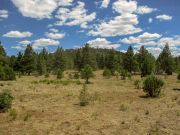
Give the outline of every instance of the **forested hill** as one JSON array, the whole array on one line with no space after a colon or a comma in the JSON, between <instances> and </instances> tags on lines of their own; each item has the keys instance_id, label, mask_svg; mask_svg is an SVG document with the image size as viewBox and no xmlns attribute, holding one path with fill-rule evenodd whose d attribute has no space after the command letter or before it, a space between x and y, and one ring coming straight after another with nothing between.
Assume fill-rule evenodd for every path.
<instances>
[{"instance_id":1,"label":"forested hill","mask_svg":"<svg viewBox=\"0 0 180 135\"><path fill-rule=\"evenodd\" d=\"M109 69L113 75L116 72L141 73L142 76L145 76L152 73L152 72L156 74L165 73L169 75L175 72L179 72L180 68L180 56L176 57L172 56L168 45L165 45L164 49L160 54L158 58L156 58L150 53L147 51L143 45L138 52L139 53L134 53L133 47L129 46L127 51L128 52L124 53L111 49L90 48L87 43L84 47L76 49L69 49L65 50L59 47L54 53L49 53L44 47L40 53L34 51L31 45L27 45L25 51L17 53L17 56L7 56L7 55L3 46L4 45L0 45L0 70L10 68L17 73L22 74L27 74L29 75L33 73L37 73L41 75L52 72L55 72L60 69L60 70L64 71L68 69L73 69L79 71L86 65L90 65L94 70L101 69Z\"/></svg>"}]
</instances>

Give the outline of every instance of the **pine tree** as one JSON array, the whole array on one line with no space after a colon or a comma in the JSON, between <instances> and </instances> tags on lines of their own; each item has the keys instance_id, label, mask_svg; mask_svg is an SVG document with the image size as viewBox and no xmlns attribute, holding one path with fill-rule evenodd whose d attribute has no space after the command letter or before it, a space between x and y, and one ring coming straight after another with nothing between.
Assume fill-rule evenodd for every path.
<instances>
[{"instance_id":1,"label":"pine tree","mask_svg":"<svg viewBox=\"0 0 180 135\"><path fill-rule=\"evenodd\" d=\"M87 65L89 65L93 68L95 69L97 64L96 61L95 57L90 51L91 48L90 48L88 44L84 44L86 45L82 48L82 62L83 68Z\"/></svg>"},{"instance_id":2,"label":"pine tree","mask_svg":"<svg viewBox=\"0 0 180 135\"><path fill-rule=\"evenodd\" d=\"M82 52L81 49L77 49L76 54L74 60L74 64L76 69L79 71L83 68L82 56Z\"/></svg>"},{"instance_id":3,"label":"pine tree","mask_svg":"<svg viewBox=\"0 0 180 135\"><path fill-rule=\"evenodd\" d=\"M56 71L60 69L63 71L66 69L66 56L65 56L63 48L60 48L58 47L54 55L54 68Z\"/></svg>"},{"instance_id":4,"label":"pine tree","mask_svg":"<svg viewBox=\"0 0 180 135\"><path fill-rule=\"evenodd\" d=\"M40 52L37 58L38 59L37 62L37 70L40 75L43 75L47 73L47 60L48 56L47 52L45 48L43 48L42 52Z\"/></svg>"},{"instance_id":5,"label":"pine tree","mask_svg":"<svg viewBox=\"0 0 180 135\"><path fill-rule=\"evenodd\" d=\"M86 66L82 69L81 74L82 78L84 78L86 82L87 85L89 82L89 80L92 76L93 78L93 70L91 66L89 65L84 65Z\"/></svg>"},{"instance_id":6,"label":"pine tree","mask_svg":"<svg viewBox=\"0 0 180 135\"><path fill-rule=\"evenodd\" d=\"M5 50L1 42L0 40L0 56L4 56L5 58L6 54Z\"/></svg>"},{"instance_id":7,"label":"pine tree","mask_svg":"<svg viewBox=\"0 0 180 135\"><path fill-rule=\"evenodd\" d=\"M137 63L134 56L134 52L132 47L130 46L129 46L127 51L124 56L123 60L123 64L124 70L126 70L130 73L132 73L132 71L136 71L137 67Z\"/></svg>"},{"instance_id":8,"label":"pine tree","mask_svg":"<svg viewBox=\"0 0 180 135\"><path fill-rule=\"evenodd\" d=\"M106 55L105 62L106 68L110 70L112 75L114 75L115 71L119 71L120 69L121 58L120 55L116 55L116 54L115 50L111 49L113 50L110 50L108 55Z\"/></svg>"},{"instance_id":9,"label":"pine tree","mask_svg":"<svg viewBox=\"0 0 180 135\"><path fill-rule=\"evenodd\" d=\"M96 57L97 65L99 69L104 69L105 65L105 63L104 54L102 53L97 53Z\"/></svg>"},{"instance_id":10,"label":"pine tree","mask_svg":"<svg viewBox=\"0 0 180 135\"><path fill-rule=\"evenodd\" d=\"M23 54L20 52L19 52L14 65L13 68L16 72L23 73L24 69L23 71Z\"/></svg>"},{"instance_id":11,"label":"pine tree","mask_svg":"<svg viewBox=\"0 0 180 135\"><path fill-rule=\"evenodd\" d=\"M147 75L149 75L154 71L155 65L155 58L151 55L153 54L151 54L146 50L144 46L143 45L140 49L138 54L137 55L137 60L139 64L139 67L141 72L141 76L143 77Z\"/></svg>"},{"instance_id":12,"label":"pine tree","mask_svg":"<svg viewBox=\"0 0 180 135\"><path fill-rule=\"evenodd\" d=\"M170 51L169 46L170 45L166 44L163 50L160 54L157 60L159 62L160 66L160 67L166 74L171 75L172 75L173 69L173 61L172 56Z\"/></svg>"},{"instance_id":13,"label":"pine tree","mask_svg":"<svg viewBox=\"0 0 180 135\"><path fill-rule=\"evenodd\" d=\"M27 73L29 76L35 69L35 55L33 51L33 49L31 45L27 45L27 47L26 47L24 55L22 59L23 68L23 72Z\"/></svg>"},{"instance_id":14,"label":"pine tree","mask_svg":"<svg viewBox=\"0 0 180 135\"><path fill-rule=\"evenodd\" d=\"M5 66L8 62L7 63L6 53L4 48L0 40L0 65L1 65Z\"/></svg>"}]
</instances>

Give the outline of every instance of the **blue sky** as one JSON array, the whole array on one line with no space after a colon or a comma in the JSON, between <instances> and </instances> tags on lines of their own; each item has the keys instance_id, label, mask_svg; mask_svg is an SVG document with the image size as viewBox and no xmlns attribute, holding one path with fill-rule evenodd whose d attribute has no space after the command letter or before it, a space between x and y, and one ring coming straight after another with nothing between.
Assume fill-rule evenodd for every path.
<instances>
[{"instance_id":1,"label":"blue sky","mask_svg":"<svg viewBox=\"0 0 180 135\"><path fill-rule=\"evenodd\" d=\"M143 45L152 53L156 56L161 52L165 44L168 43L172 51L173 55L180 55L180 11L180 0L105 0L0 0L0 38L8 54L11 55L23 50L27 44L31 44L36 51L40 51L44 46L52 53L58 46L62 46L64 48L75 48L83 46L85 43L89 43L91 47L108 48L114 48L118 50L125 51L129 45L132 45L136 52Z\"/></svg>"}]
</instances>

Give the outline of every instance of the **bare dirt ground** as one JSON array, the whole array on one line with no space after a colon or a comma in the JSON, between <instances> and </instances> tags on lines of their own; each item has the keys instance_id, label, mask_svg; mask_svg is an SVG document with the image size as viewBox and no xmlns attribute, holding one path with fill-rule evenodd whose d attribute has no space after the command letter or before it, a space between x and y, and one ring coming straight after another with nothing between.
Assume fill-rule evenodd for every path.
<instances>
[{"instance_id":1,"label":"bare dirt ground","mask_svg":"<svg viewBox=\"0 0 180 135\"><path fill-rule=\"evenodd\" d=\"M82 107L79 104L79 95L82 85L74 84L63 85L61 84L53 84L33 83L31 82L46 79L43 77L32 77L34 76L17 78L17 81L9 82L1 82L0 91L3 89L10 89L15 99L13 102L12 108L15 112L10 111L5 113L0 113L0 135L180 135L180 91L172 89L174 88L180 88L180 82L177 82L176 75L170 76L167 78L161 76L166 83L163 89L163 95L159 98L146 98L142 89L135 89L134 80L141 78L138 76L133 76L131 80L120 80L115 77L108 79L102 78L102 71L98 71L95 78L91 79L92 84L88 84L88 91L93 98L88 106ZM52 75L49 79L56 79Z\"/></svg>"}]
</instances>

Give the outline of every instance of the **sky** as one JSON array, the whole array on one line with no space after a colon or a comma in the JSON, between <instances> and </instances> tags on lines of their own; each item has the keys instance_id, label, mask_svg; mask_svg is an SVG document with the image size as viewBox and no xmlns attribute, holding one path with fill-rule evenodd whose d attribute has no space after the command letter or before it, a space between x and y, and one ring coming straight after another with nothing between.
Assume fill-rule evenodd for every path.
<instances>
[{"instance_id":1,"label":"sky","mask_svg":"<svg viewBox=\"0 0 180 135\"><path fill-rule=\"evenodd\" d=\"M174 56L180 56L180 0L0 0L0 40L5 48L8 55L16 55L19 51L23 51L26 47L27 44L31 44L34 50L38 52L44 47L48 49L49 52L54 52L58 46L65 48L65 49L82 47L87 42L91 47L100 48L106 48L110 49L113 48L120 51L125 52L130 44L134 49L136 53L143 44L153 55L157 57L165 45L169 44L171 51Z\"/></svg>"}]
</instances>

